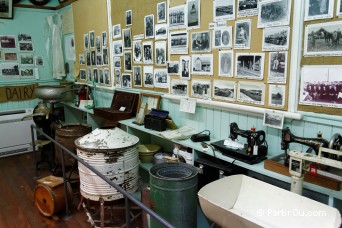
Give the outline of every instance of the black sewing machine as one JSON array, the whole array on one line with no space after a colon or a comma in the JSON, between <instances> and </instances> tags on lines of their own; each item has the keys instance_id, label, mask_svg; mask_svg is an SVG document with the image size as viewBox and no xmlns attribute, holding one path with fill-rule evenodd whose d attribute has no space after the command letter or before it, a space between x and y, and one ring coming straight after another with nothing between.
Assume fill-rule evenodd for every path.
<instances>
[{"instance_id":1,"label":"black sewing machine","mask_svg":"<svg viewBox=\"0 0 342 228\"><path fill-rule=\"evenodd\" d=\"M285 150L285 158L284 165L287 166L289 165L289 157L288 155L289 143L293 143L293 142L305 145L310 147L307 152L312 152L310 151L314 150L317 156L320 147L324 147L328 148L329 142L323 138L322 139L322 134L320 133L317 134L317 138L310 138L298 137L292 134L289 128L286 128L282 130L281 150Z\"/></svg>"},{"instance_id":2,"label":"black sewing machine","mask_svg":"<svg viewBox=\"0 0 342 228\"><path fill-rule=\"evenodd\" d=\"M267 143L265 139L265 132L262 130L257 131L251 130L243 130L239 129L237 124L234 122L230 124L230 134L229 138L234 141L236 140L238 136L243 136L241 137L247 138L247 144L244 144L244 147L240 149L233 148L229 145L225 145L225 140L221 140L213 143L211 143L215 148L222 152L222 154L231 157L245 162L249 164L253 164L258 163L266 159L267 151L268 150Z\"/></svg>"}]
</instances>

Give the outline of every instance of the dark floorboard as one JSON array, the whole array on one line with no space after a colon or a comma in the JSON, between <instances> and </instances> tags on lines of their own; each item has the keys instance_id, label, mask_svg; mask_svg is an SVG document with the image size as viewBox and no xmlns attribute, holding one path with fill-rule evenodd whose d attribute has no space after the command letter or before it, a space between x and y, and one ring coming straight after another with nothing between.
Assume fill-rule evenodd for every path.
<instances>
[{"instance_id":1,"label":"dark floorboard","mask_svg":"<svg viewBox=\"0 0 342 228\"><path fill-rule=\"evenodd\" d=\"M91 225L88 221L88 218L83 208L78 211L77 207L80 201L80 196L77 183L72 185L74 193L74 199L70 208L72 218L66 219L64 210L51 217L44 217L39 211L34 202L34 189L37 185L36 179L51 175L51 172L47 164L43 163L40 166L38 177L35 177L35 171L33 157L33 153L25 153L27 154L16 155L8 157L0 158L0 228L5 227L14 227L18 228L27 227L37 228L42 227L71 227L91 227ZM115 210L113 220L119 225L124 224L124 212ZM86 203L89 207L89 209L92 213L90 206L93 206L95 211L99 211L99 202L91 202L87 201ZM136 224L131 224L135 227L141 227L141 217L138 218ZM114 204L125 206L120 200ZM109 217L106 213L106 219ZM98 227L101 224L97 223Z\"/></svg>"}]
</instances>

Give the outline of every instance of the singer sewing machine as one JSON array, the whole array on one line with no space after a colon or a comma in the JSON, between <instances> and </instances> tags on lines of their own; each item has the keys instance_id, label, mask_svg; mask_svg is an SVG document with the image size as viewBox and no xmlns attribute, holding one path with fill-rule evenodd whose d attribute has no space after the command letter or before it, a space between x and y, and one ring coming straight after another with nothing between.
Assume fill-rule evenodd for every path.
<instances>
[{"instance_id":1,"label":"singer sewing machine","mask_svg":"<svg viewBox=\"0 0 342 228\"><path fill-rule=\"evenodd\" d=\"M292 134L289 128L286 128L282 130L281 150L285 150L285 159L284 163L285 166L289 166L289 158L288 154L289 144L294 142L308 146L314 150L317 156L320 147L324 147L328 148L329 144L329 142L323 138L322 139L322 134L320 133L317 134L317 138L310 138L298 137ZM306 152L310 152L312 151L308 151Z\"/></svg>"},{"instance_id":2,"label":"singer sewing machine","mask_svg":"<svg viewBox=\"0 0 342 228\"><path fill-rule=\"evenodd\" d=\"M230 134L229 139L225 140L221 140L213 143L211 143L215 148L222 152L222 154L243 161L247 163L252 164L258 163L266 159L267 151L268 150L267 143L265 139L265 132L262 130L257 131L253 130L241 130L235 122L230 124ZM238 135L247 139L247 144L237 142Z\"/></svg>"}]
</instances>

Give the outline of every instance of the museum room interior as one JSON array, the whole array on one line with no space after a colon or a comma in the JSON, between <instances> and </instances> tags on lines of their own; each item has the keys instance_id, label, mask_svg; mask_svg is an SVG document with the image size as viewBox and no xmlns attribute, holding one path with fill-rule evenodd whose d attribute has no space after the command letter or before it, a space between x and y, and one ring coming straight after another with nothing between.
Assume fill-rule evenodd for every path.
<instances>
[{"instance_id":1,"label":"museum room interior","mask_svg":"<svg viewBox=\"0 0 342 228\"><path fill-rule=\"evenodd\" d=\"M128 0L0 0L0 175L0 201L3 206L0 212L0 227L223 227L341 227L342 195L342 0Z\"/></svg>"}]
</instances>

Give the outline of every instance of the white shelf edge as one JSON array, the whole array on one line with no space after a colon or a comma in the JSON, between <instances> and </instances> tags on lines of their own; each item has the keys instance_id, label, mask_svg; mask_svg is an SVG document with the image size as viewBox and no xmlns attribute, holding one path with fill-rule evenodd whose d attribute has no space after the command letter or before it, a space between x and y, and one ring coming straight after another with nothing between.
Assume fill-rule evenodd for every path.
<instances>
[{"instance_id":1,"label":"white shelf edge","mask_svg":"<svg viewBox=\"0 0 342 228\"><path fill-rule=\"evenodd\" d=\"M207 100L197 99L197 104L203 105L209 107L214 107L212 108L218 107L224 109L241 112L244 112L255 115L263 115L266 109L267 108L263 108L257 107L244 105L229 103ZM303 119L303 114L299 113L280 111L276 111L283 113L285 118L297 120L299 120ZM183 97L172 95L171 95L166 94L162 97L173 101L179 102Z\"/></svg>"}]
</instances>

